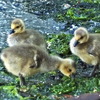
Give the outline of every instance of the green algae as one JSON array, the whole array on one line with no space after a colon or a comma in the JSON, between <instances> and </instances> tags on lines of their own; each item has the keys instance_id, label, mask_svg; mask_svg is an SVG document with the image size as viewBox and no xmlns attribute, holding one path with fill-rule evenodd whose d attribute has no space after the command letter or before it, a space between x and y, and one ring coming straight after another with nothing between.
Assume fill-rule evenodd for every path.
<instances>
[{"instance_id":1,"label":"green algae","mask_svg":"<svg viewBox=\"0 0 100 100\"><path fill-rule=\"evenodd\" d=\"M79 95L85 93L90 93L99 92L100 90L100 75L94 76L96 77L86 78L83 77L79 74L84 74L80 70L82 67L78 65L77 69L80 68L77 72L78 73L76 78L74 79L64 76L58 71L54 71L46 73L41 73L43 74L38 73L35 75L29 78L26 78L27 86L29 89L25 92L20 91L19 82L19 78L18 78L11 74L7 72L3 65L1 61L0 62L0 99L3 100L65 100L67 99L63 96L66 94L71 95ZM100 0L79 0L70 1L72 0L66 0L71 6L70 8L66 9L63 12L62 10L54 15L53 17L58 21L63 22L68 22L69 26L73 23L79 26L87 26L90 20L100 22L100 13L99 15L100 9ZM69 42L73 35L71 34L66 34L62 33L60 34L50 34L45 36L46 41L48 46L48 50L50 54L56 54L62 57L69 57L69 56L75 60L77 63L78 59L78 58L72 55L69 48ZM100 33L100 30L98 26L95 29L94 27L94 32L99 33ZM89 70L88 68L84 71L88 71ZM29 2L26 3L29 4Z\"/></svg>"},{"instance_id":2,"label":"green algae","mask_svg":"<svg viewBox=\"0 0 100 100\"><path fill-rule=\"evenodd\" d=\"M53 71L45 73L38 73L35 75L29 78L26 78L27 86L28 90L26 92L20 91L19 82L19 78L18 78L13 75L8 73L5 69L2 63L0 67L1 68L0 77L1 77L0 84L0 95L2 99L2 100L4 99L19 100L58 100L65 100L67 99L63 96L66 95L73 95L71 96L79 95L84 93L88 93L99 92L100 90L100 76L98 75L94 77L89 78L85 78L79 75L84 73L77 74L76 78L74 79L67 77L63 75L58 71ZM65 34L61 33L63 34L52 34L48 35L48 39L46 35L47 43L50 42L51 46L50 44L48 51L49 50L50 53L58 54L63 57L65 57L65 51L63 55L62 51L63 51L62 49L65 48L63 49L69 50L68 42L72 37L73 36L69 34ZM66 52L66 55L72 57L75 61L79 60L68 52L70 51ZM81 66L77 65L78 66L77 69L80 68L81 70ZM60 48L64 43L65 45L64 47ZM79 72L77 70L77 73L82 72L79 69ZM56 50L54 51L53 49L55 48ZM88 68L85 70L89 70ZM66 47L67 44L68 47ZM59 46L58 44L59 42Z\"/></svg>"},{"instance_id":3,"label":"green algae","mask_svg":"<svg viewBox=\"0 0 100 100\"><path fill-rule=\"evenodd\" d=\"M47 42L48 47L47 47L49 52L53 54L62 55L60 56L65 56L72 53L70 53L69 42L73 35L71 34L66 34L62 33L57 35L54 34L50 34L46 36L47 40L46 42Z\"/></svg>"}]
</instances>

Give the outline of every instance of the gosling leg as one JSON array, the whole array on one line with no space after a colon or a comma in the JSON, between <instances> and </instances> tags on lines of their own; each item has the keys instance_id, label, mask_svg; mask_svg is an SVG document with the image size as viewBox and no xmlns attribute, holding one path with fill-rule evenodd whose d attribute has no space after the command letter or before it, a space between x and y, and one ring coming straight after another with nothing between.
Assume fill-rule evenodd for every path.
<instances>
[{"instance_id":1,"label":"gosling leg","mask_svg":"<svg viewBox=\"0 0 100 100\"><path fill-rule=\"evenodd\" d=\"M98 67L98 65L95 65L92 71L89 76L91 77L94 76L95 72Z\"/></svg>"},{"instance_id":2,"label":"gosling leg","mask_svg":"<svg viewBox=\"0 0 100 100\"><path fill-rule=\"evenodd\" d=\"M25 86L26 84L25 79L22 75L22 74L19 73L20 82L20 86Z\"/></svg>"}]
</instances>

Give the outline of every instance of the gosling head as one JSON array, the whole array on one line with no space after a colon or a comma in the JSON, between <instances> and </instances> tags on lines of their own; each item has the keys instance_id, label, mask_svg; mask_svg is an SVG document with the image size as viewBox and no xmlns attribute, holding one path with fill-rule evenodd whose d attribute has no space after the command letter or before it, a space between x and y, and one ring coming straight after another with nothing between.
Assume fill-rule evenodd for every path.
<instances>
[{"instance_id":1,"label":"gosling head","mask_svg":"<svg viewBox=\"0 0 100 100\"><path fill-rule=\"evenodd\" d=\"M68 59L65 59L61 62L59 66L59 70L66 76L68 76L68 77L76 72L75 66L75 62L71 59L67 58Z\"/></svg>"},{"instance_id":2,"label":"gosling head","mask_svg":"<svg viewBox=\"0 0 100 100\"><path fill-rule=\"evenodd\" d=\"M79 27L79 28L75 30L74 35L75 42L74 43L74 47L75 47L79 44L81 44L87 42L89 38L89 34L86 28L82 27Z\"/></svg>"},{"instance_id":3,"label":"gosling head","mask_svg":"<svg viewBox=\"0 0 100 100\"><path fill-rule=\"evenodd\" d=\"M17 18L13 20L11 24L11 30L10 34L15 33L23 33L21 32L25 31L25 25L23 21L21 19Z\"/></svg>"}]
</instances>

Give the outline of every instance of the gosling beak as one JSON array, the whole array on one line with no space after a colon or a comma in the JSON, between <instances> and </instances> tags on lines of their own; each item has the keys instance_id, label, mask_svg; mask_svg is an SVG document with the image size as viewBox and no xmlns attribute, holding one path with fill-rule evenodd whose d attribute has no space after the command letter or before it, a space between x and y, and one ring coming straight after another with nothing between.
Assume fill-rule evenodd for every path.
<instances>
[{"instance_id":1,"label":"gosling beak","mask_svg":"<svg viewBox=\"0 0 100 100\"><path fill-rule=\"evenodd\" d=\"M15 32L13 28L10 33L11 34Z\"/></svg>"},{"instance_id":2,"label":"gosling beak","mask_svg":"<svg viewBox=\"0 0 100 100\"><path fill-rule=\"evenodd\" d=\"M79 41L77 40L75 41L73 46L76 47L79 43Z\"/></svg>"}]
</instances>

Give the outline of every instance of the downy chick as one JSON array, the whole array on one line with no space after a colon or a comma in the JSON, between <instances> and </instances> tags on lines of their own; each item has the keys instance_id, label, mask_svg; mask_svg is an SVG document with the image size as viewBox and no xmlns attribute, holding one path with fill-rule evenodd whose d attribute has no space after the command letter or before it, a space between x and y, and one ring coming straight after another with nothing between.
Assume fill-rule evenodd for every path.
<instances>
[{"instance_id":1,"label":"downy chick","mask_svg":"<svg viewBox=\"0 0 100 100\"><path fill-rule=\"evenodd\" d=\"M4 63L5 66L8 71L9 72L17 76L19 76L20 80L20 84L23 85L25 85L25 81L24 77L29 76L31 76L35 74L35 73L42 72L47 72L52 70L56 70L57 69L61 71L64 75L69 76L73 73L75 73L75 64L73 60L69 58L64 59L57 56L51 55L50 55L46 52L41 49L38 46L34 45L30 45L24 44L22 45L17 45L10 47L7 48L3 50L1 54L1 58Z\"/></svg>"},{"instance_id":2,"label":"downy chick","mask_svg":"<svg viewBox=\"0 0 100 100\"><path fill-rule=\"evenodd\" d=\"M33 45L34 44L39 46L43 48L44 49L46 49L46 43L42 34L39 33L39 32L32 29L27 29L26 30L25 25L23 21L23 20L17 18L13 20L11 24L11 29L12 29L10 34L8 35L7 42L9 46L13 46L19 44L24 44L22 43L29 44Z\"/></svg>"},{"instance_id":3,"label":"downy chick","mask_svg":"<svg viewBox=\"0 0 100 100\"><path fill-rule=\"evenodd\" d=\"M94 65L94 68L90 75L91 76L93 75L96 69L96 68L100 63L100 41L99 43L100 39L100 34L93 34L91 33L90 35L86 28L82 27L79 27L79 28L75 30L74 35L75 36L71 39L70 44L70 48L71 52L77 56L84 62L88 64Z\"/></svg>"}]
</instances>

